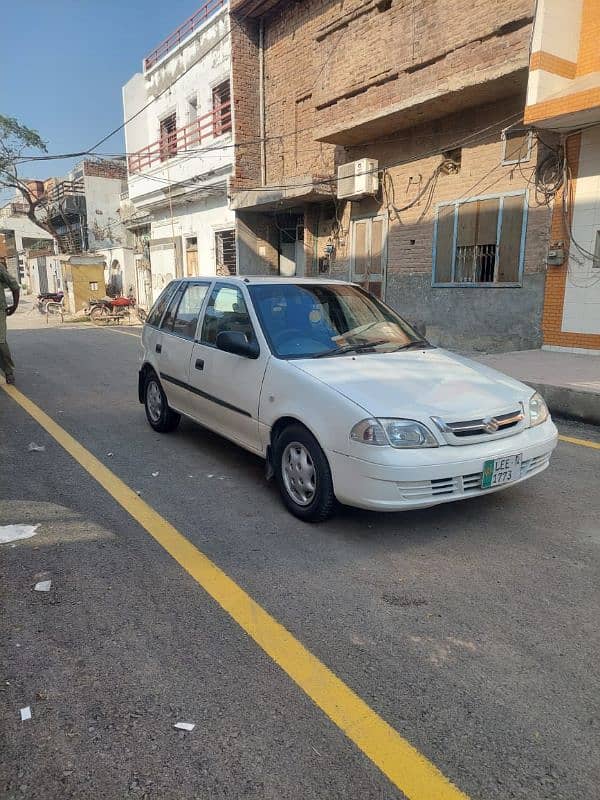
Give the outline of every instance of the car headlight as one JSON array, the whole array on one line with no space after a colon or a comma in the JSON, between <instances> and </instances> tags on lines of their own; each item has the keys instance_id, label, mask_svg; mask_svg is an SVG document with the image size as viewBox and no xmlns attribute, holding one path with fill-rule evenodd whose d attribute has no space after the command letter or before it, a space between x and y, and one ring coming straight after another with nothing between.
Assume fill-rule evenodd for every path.
<instances>
[{"instance_id":1,"label":"car headlight","mask_svg":"<svg viewBox=\"0 0 600 800\"><path fill-rule=\"evenodd\" d=\"M530 398L529 405L529 412L530 424L532 427L540 424L544 422L548 419L549 413L547 406L542 396L537 392Z\"/></svg>"},{"instance_id":2,"label":"car headlight","mask_svg":"<svg viewBox=\"0 0 600 800\"><path fill-rule=\"evenodd\" d=\"M385 419L365 419L355 425L350 434L350 439L366 444L381 446L390 446L402 449L439 447L438 442L426 426L416 421L403 419L383 418Z\"/></svg>"}]
</instances>

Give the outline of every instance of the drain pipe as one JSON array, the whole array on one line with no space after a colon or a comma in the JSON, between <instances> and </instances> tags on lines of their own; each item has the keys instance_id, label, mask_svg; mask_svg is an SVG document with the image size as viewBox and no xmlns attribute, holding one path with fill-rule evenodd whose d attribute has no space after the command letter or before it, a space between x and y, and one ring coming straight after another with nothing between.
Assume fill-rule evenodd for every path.
<instances>
[{"instance_id":1,"label":"drain pipe","mask_svg":"<svg viewBox=\"0 0 600 800\"><path fill-rule=\"evenodd\" d=\"M266 186L266 136L265 113L265 93L264 80L265 76L264 43L264 18L261 17L259 23L259 97L260 133L261 149L260 153L261 163L261 185Z\"/></svg>"}]
</instances>

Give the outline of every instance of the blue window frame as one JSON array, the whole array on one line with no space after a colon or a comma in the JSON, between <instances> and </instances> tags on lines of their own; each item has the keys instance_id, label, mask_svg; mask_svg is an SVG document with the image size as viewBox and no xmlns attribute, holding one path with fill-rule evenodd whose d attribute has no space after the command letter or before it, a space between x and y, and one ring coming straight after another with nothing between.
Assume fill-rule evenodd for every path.
<instances>
[{"instance_id":1,"label":"blue window frame","mask_svg":"<svg viewBox=\"0 0 600 800\"><path fill-rule=\"evenodd\" d=\"M466 198L438 204L434 229L432 261L432 286L490 286L517 287L522 285L527 223L528 191L520 191Z\"/></svg>"}]
</instances>

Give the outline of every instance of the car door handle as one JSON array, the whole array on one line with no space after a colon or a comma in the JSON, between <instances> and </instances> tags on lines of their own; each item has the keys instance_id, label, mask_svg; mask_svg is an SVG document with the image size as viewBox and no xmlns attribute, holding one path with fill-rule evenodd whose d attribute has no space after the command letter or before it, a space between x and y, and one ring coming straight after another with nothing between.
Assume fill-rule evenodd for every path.
<instances>
[{"instance_id":1,"label":"car door handle","mask_svg":"<svg viewBox=\"0 0 600 800\"><path fill-rule=\"evenodd\" d=\"M204 360L199 358L195 360L195 368L199 370L203 370L204 366Z\"/></svg>"},{"instance_id":2,"label":"car door handle","mask_svg":"<svg viewBox=\"0 0 600 800\"><path fill-rule=\"evenodd\" d=\"M162 351L162 345L160 344L156 344L155 351L156 349L156 353L161 353Z\"/></svg>"}]
</instances>

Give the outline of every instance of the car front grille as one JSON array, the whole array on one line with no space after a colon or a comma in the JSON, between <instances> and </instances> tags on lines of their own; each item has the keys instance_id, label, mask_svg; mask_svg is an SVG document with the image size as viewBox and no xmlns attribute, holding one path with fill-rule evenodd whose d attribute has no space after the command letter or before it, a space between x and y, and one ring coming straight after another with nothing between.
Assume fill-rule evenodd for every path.
<instances>
[{"instance_id":1,"label":"car front grille","mask_svg":"<svg viewBox=\"0 0 600 800\"><path fill-rule=\"evenodd\" d=\"M449 444L459 445L509 436L523 428L525 417L523 407L504 412L481 418L468 420L448 422L438 417L432 417L432 421L442 433Z\"/></svg>"},{"instance_id":2,"label":"car front grille","mask_svg":"<svg viewBox=\"0 0 600 800\"><path fill-rule=\"evenodd\" d=\"M395 482L404 500L419 501L436 500L443 498L466 496L476 491L485 492L490 490L481 489L482 471L464 475L414 482ZM525 477L540 471L548 466L552 452L549 452L522 462L521 467L521 478Z\"/></svg>"}]
</instances>

